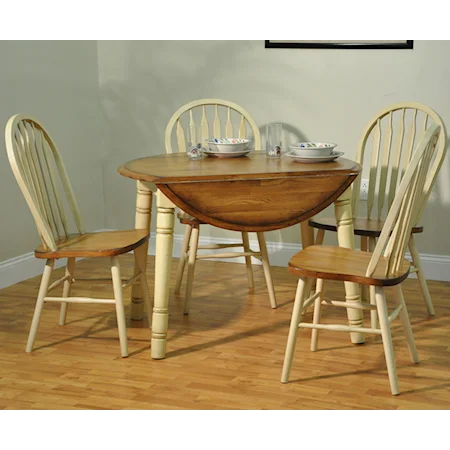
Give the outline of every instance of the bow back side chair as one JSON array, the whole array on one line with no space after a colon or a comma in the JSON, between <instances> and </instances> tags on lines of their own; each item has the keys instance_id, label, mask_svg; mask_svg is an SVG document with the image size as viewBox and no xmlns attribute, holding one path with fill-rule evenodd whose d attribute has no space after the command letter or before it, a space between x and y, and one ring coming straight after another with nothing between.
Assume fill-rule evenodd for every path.
<instances>
[{"instance_id":1,"label":"bow back side chair","mask_svg":"<svg viewBox=\"0 0 450 450\"><path fill-rule=\"evenodd\" d=\"M312 329L311 351L317 350L318 333L320 329L334 331L372 333L381 335L382 339L392 395L397 395L399 391L395 360L390 327L393 320L399 315L412 360L415 364L419 361L407 310L401 287L402 281L406 279L410 271L410 262L404 258L414 220L423 203L430 164L441 129L435 123L428 128L414 153L400 184L381 232L373 253L332 246L312 245L298 253L289 261L289 271L300 278L298 284L290 327L281 380L284 384L288 381L299 327ZM370 311L377 310L380 327L363 328L336 324L320 324L321 307L323 303L340 307L351 307ZM326 279L355 282L374 287L376 305L361 302L357 304L342 301L326 300L323 296L323 284ZM397 306L389 315L384 292L384 286L394 286ZM302 312L314 302L313 323L306 323L301 320ZM310 291L313 278L322 279L321 290L306 299Z\"/></svg>"},{"instance_id":2,"label":"bow back side chair","mask_svg":"<svg viewBox=\"0 0 450 450\"><path fill-rule=\"evenodd\" d=\"M186 104L177 110L170 119L166 128L165 137L166 153L172 153L175 147L179 152L187 152L187 136L192 135L196 127L200 126L201 142L209 138L232 137L249 138L248 129L250 129L255 149L261 149L261 139L259 130L254 120L247 111L237 104L225 100L215 99L200 99ZM266 244L263 232L258 232L257 237L260 249L259 251L255 251L250 248L248 232L241 232L242 241L235 243L213 244L198 246L200 227L204 223L181 211L178 215L181 223L186 225L183 243L176 277L175 292L180 292L183 275L187 260L188 264L184 309L184 313L188 314L192 291L194 272L196 260L200 259L245 257L249 288L253 290L254 284L251 258L254 257L262 262L267 287L272 308L277 306ZM198 254L198 250L220 250L235 247L243 247L243 252L213 252Z\"/></svg>"},{"instance_id":3,"label":"bow back side chair","mask_svg":"<svg viewBox=\"0 0 450 450\"><path fill-rule=\"evenodd\" d=\"M129 230L89 233L85 231L77 202L63 162L54 142L43 125L30 116L18 114L11 117L7 123L5 133L6 146L8 157L12 170L35 221L42 244L35 249L35 257L46 260L26 348L27 353L33 349L42 310L45 302L61 302L59 325L65 325L68 303L90 303L115 304L122 358L128 356L127 336L122 289L140 282L150 319L151 306L145 272L146 268L141 265L134 276L123 283L118 256L133 250L136 255L145 250L144 245L149 237L147 230ZM115 299L100 299L70 296L71 286L74 281L76 257L109 257L111 261L111 278ZM50 284L50 279L57 258L68 258L64 276ZM48 296L48 293L62 285L62 296ZM77 231L69 234L69 227L74 224ZM140 265L141 258L136 257L136 263ZM84 280L77 278L77 281L95 281L92 279ZM71 224L68 219L73 219ZM65 209L68 205L67 214Z\"/></svg>"},{"instance_id":4,"label":"bow back side chair","mask_svg":"<svg viewBox=\"0 0 450 450\"><path fill-rule=\"evenodd\" d=\"M373 251L384 224L384 219L394 200L399 184L413 154L415 142L419 142L429 126L435 124L441 126L441 131L437 149L433 158L424 188L424 195L414 217L412 230L408 244L413 266L411 272L416 272L429 315L435 314L419 254L413 235L423 232L423 227L418 223L444 160L447 149L447 135L444 123L438 114L430 108L421 104L408 102L393 105L381 111L366 127L359 142L356 161L364 167L365 158L370 158L369 183L365 215L358 217L358 210L361 187L361 179L365 177L361 173L352 185L352 207L354 219L354 233L361 238L361 250ZM321 218L312 218L308 225L318 230L315 244L322 244L325 231L336 231L335 219Z\"/></svg>"}]
</instances>

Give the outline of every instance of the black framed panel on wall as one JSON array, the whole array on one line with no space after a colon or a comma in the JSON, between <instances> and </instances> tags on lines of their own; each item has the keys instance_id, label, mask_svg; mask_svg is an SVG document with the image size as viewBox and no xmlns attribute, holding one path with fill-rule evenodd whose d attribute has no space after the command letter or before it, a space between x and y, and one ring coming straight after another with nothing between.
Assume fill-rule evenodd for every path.
<instances>
[{"instance_id":1,"label":"black framed panel on wall","mask_svg":"<svg viewBox=\"0 0 450 450\"><path fill-rule=\"evenodd\" d=\"M413 40L334 40L327 40L319 41L307 40L303 41L285 40L265 40L265 48L293 48L316 49L413 49Z\"/></svg>"}]
</instances>

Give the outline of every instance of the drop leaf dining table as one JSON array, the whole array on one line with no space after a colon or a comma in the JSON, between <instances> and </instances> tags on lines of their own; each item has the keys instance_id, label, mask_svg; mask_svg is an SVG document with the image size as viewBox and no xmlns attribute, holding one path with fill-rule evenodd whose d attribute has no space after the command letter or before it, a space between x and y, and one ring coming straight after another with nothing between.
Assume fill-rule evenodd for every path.
<instances>
[{"instance_id":1,"label":"drop leaf dining table","mask_svg":"<svg viewBox=\"0 0 450 450\"><path fill-rule=\"evenodd\" d=\"M169 288L173 246L174 212L175 207L208 224L230 230L254 232L262 232L280 229L301 223L302 246L310 245L313 241L307 220L334 202L339 246L354 248L353 226L351 204L351 184L361 171L361 166L353 161L342 158L326 163L300 163L283 156L275 159L268 158L264 152L254 152L244 157L226 158L205 157L199 160L192 160L184 153L156 155L133 160L125 163L118 168L120 175L137 180L137 195L135 228L149 230L151 221L152 195L156 192L157 218L154 295L152 322L151 355L153 359L165 359L168 327ZM140 319L144 317L144 304L139 285L133 285L131 318ZM361 302L359 285L345 281L346 302ZM348 324L353 327L363 327L362 311L355 308L347 308ZM352 343L364 343L364 334L351 332ZM142 258L146 258L147 252L141 252Z\"/></svg>"}]
</instances>

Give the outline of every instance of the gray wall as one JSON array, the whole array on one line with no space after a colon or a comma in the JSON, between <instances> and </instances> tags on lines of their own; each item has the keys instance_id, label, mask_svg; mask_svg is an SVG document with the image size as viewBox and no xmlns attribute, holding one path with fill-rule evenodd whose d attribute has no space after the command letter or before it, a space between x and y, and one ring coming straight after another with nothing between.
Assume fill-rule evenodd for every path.
<instances>
[{"instance_id":1,"label":"gray wall","mask_svg":"<svg viewBox=\"0 0 450 450\"><path fill-rule=\"evenodd\" d=\"M365 125L379 110L392 103L407 101L421 102L436 110L450 128L450 94L447 85L450 78L450 41L416 41L414 50L329 50L265 49L262 41L99 41L98 48L100 98L106 121L107 146L109 153L105 166L106 223L109 228L132 227L134 214L134 183L118 175L116 169L122 162L135 158L164 152L164 131L171 114L184 103L203 97L224 98L238 103L251 113L264 134L265 124L272 122L283 122L286 144L303 139L336 142L349 159L355 157L355 147ZM426 233L419 238L418 245L422 253L450 255L450 242L447 231L450 221L450 158L447 157L424 217ZM267 240L299 243L299 230L298 226L278 232L268 233ZM201 235L231 236L227 231L205 227ZM333 211L329 209L322 214L329 215ZM178 225L175 233L182 233ZM335 242L331 234L328 242Z\"/></svg>"},{"instance_id":2,"label":"gray wall","mask_svg":"<svg viewBox=\"0 0 450 450\"><path fill-rule=\"evenodd\" d=\"M10 116L19 112L31 114L43 123L55 141L63 158L77 198L86 228L93 230L104 228L104 207L102 176L102 165L106 156L101 137L102 120L98 92L97 41L0 41L0 84L1 88L0 119L3 129ZM34 222L13 175L6 154L4 139L0 140L0 209L1 213L0 236L0 261L29 252L40 242Z\"/></svg>"},{"instance_id":3,"label":"gray wall","mask_svg":"<svg viewBox=\"0 0 450 450\"><path fill-rule=\"evenodd\" d=\"M388 104L403 101L418 101L433 107L450 126L450 94L446 87L450 74L450 41L416 41L414 51L355 51L264 49L264 41L4 41L0 45L0 84L1 88L0 123L4 123L15 112L27 112L37 117L46 125L57 144L64 159L88 229L133 227L134 218L135 184L117 173L118 166L128 159L164 152L164 130L171 115L181 104L203 97L225 98L240 104L252 114L264 134L266 124L274 121L284 123L286 144L302 139L336 141L349 158L355 157L355 146L366 122ZM0 139L1 227L0 261L31 251L39 241L31 215L12 175L6 156L3 139ZM421 253L450 255L450 240L446 237L450 219L450 158L447 157L424 217L426 233L418 239ZM299 242L299 226L267 234L268 241ZM230 237L232 233L206 226L201 234ZM331 234L328 242L335 242ZM177 225L176 234L182 229Z\"/></svg>"}]
</instances>

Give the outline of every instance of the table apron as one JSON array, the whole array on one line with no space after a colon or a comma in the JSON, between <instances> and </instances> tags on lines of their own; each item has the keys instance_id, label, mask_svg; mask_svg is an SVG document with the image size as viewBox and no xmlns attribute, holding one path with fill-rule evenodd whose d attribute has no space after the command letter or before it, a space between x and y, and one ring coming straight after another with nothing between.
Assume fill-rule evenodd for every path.
<instances>
[{"instance_id":1,"label":"table apron","mask_svg":"<svg viewBox=\"0 0 450 450\"><path fill-rule=\"evenodd\" d=\"M357 173L348 173L338 174L334 173L332 177L328 175L315 175L313 183L309 176L261 179L220 181L207 181L156 183L158 189L177 206L197 219L214 226L230 230L241 231L267 231L281 229L307 220L334 202L351 184L357 176Z\"/></svg>"}]
</instances>

